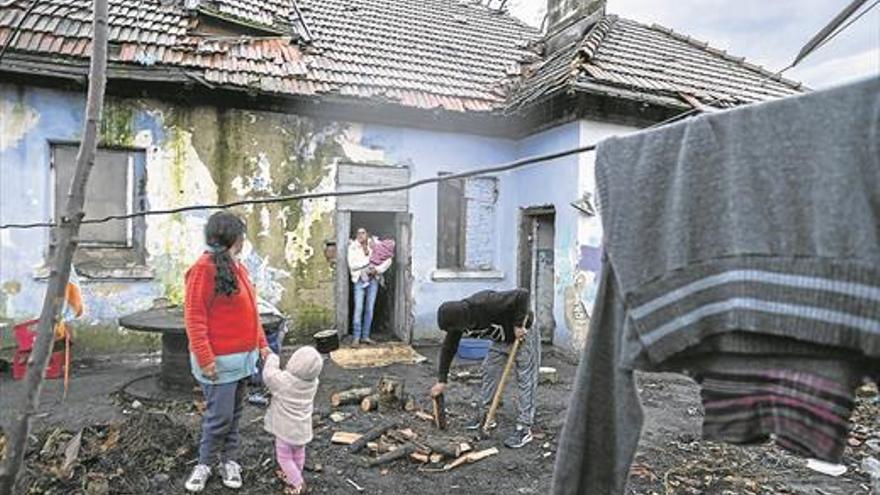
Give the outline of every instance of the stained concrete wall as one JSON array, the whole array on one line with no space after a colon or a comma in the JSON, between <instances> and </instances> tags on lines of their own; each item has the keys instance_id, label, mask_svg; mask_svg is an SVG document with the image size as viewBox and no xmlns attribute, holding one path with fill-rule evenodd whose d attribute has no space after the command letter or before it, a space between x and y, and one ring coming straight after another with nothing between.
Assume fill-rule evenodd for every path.
<instances>
[{"instance_id":1,"label":"stained concrete wall","mask_svg":"<svg viewBox=\"0 0 880 495\"><path fill-rule=\"evenodd\" d=\"M586 121L570 123L517 141L381 125L323 121L292 115L201 106L181 107L150 99L124 100L109 98L102 133L103 145L137 148L145 154L147 207L154 209L300 192L333 190L338 161L409 166L413 180L575 147L634 129ZM415 340L437 339L436 309L443 301L462 298L482 289L511 289L517 284L519 222L522 208L551 205L556 208L554 344L579 349L585 340L596 285L601 231L598 218L587 218L569 205L593 188L593 155L582 153L498 176L497 212L479 256L491 260L491 271L454 273L437 269L437 188L433 184L410 191L412 222L412 311ZM323 240L334 238L333 199L239 209L249 223L245 259L262 296L294 316L297 327L311 329L332 325L334 311L333 270L323 257ZM85 100L84 94L0 84L0 223L51 220L52 178L49 167L50 142L79 140ZM184 271L203 250L202 228L210 212L194 212L176 215L149 217L146 224L147 267L153 272L152 280L83 281L90 324L111 324L118 316L150 307L158 297L180 302ZM34 276L44 264L47 230L0 230L0 317L23 318L38 314L46 284ZM484 233L490 229L483 225L470 225Z\"/></svg>"},{"instance_id":2,"label":"stained concrete wall","mask_svg":"<svg viewBox=\"0 0 880 495\"><path fill-rule=\"evenodd\" d=\"M334 189L335 163L358 151L359 125L346 123L324 122L291 115L217 108L208 106L180 107L153 100L123 100L108 98L102 129L102 145L129 147L143 151L146 164L146 196L149 209L162 209L191 204L224 202L242 198ZM245 258L262 296L294 315L299 325L324 328L333 321L333 273L323 254L323 240L333 237L332 213L335 206L331 199L299 203L241 208L238 212L246 218L249 230ZM76 141L80 137L84 105L84 94L0 84L0 223L51 220L53 187L50 169L50 141ZM158 297L181 302L184 271L204 249L202 228L211 211L149 217L146 223L147 266L153 273L152 280L82 280L90 323L111 324L118 316L150 307ZM0 231L0 315L18 319L38 313L46 283L34 277L43 265L48 238L47 229Z\"/></svg>"},{"instance_id":3,"label":"stained concrete wall","mask_svg":"<svg viewBox=\"0 0 880 495\"><path fill-rule=\"evenodd\" d=\"M414 340L436 339L441 336L436 325L436 309L443 301L467 297L474 292L485 289L499 290L513 288L516 282L513 260L510 255L516 250L511 240L515 234L515 227L506 214L503 207L514 193L513 178L509 174L498 176L498 197L494 222L495 238L490 240L491 257L495 269L489 273L439 273L437 269L437 216L438 206L436 185L423 186L410 192L410 211L412 215L412 251ZM476 167L505 162L514 159L516 147L514 141L460 134L368 125L365 129L361 143L364 147L383 150L386 163L402 164L410 167L412 180L435 177L441 172L456 173Z\"/></svg>"},{"instance_id":4,"label":"stained concrete wall","mask_svg":"<svg viewBox=\"0 0 880 495\"><path fill-rule=\"evenodd\" d=\"M523 208L553 206L555 211L554 271L555 279L554 314L556 326L553 342L555 346L576 350L581 349L585 342L597 287L602 235L599 216L588 217L570 205L581 198L586 191L595 199L594 153L583 153L546 162L511 173L515 191L506 204L501 216L515 229ZM591 144L610 136L632 132L636 128L583 120L556 127L528 137L517 143L517 158L546 154ZM508 228L504 242L512 246L512 252L516 252L517 232ZM516 280L515 265L509 268Z\"/></svg>"}]
</instances>

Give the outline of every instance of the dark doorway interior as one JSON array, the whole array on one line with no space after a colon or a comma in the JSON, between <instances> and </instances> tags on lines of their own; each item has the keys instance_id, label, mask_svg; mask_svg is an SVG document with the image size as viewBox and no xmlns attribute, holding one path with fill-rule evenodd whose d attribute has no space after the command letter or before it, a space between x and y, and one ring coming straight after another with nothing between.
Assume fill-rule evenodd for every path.
<instances>
[{"instance_id":1,"label":"dark doorway interior","mask_svg":"<svg viewBox=\"0 0 880 495\"><path fill-rule=\"evenodd\" d=\"M551 206L547 207L523 209L520 227L518 285L530 291L532 308L536 317L536 327L541 333L543 342L551 343L555 330L554 305L555 281L554 256L555 234L555 209Z\"/></svg>"},{"instance_id":2,"label":"dark doorway interior","mask_svg":"<svg viewBox=\"0 0 880 495\"><path fill-rule=\"evenodd\" d=\"M391 267L384 275L384 284L380 285L375 308L371 336L375 341L388 341L396 338L393 326L394 320L396 297L395 299L398 265L400 260L396 257ZM376 236L381 239L394 238L399 244L400 240L396 236L395 212L361 212L353 211L351 215L351 230L349 234L350 238L354 238L358 229L363 228L367 229L371 236ZM349 305L349 323L354 309L354 295L353 286L350 286ZM349 335L353 330L349 324Z\"/></svg>"}]
</instances>

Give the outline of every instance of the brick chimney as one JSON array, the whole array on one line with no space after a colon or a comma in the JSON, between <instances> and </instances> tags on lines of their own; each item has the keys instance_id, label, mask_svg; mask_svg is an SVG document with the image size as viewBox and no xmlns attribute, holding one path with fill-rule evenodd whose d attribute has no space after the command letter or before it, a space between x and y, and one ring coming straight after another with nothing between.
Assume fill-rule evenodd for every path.
<instances>
[{"instance_id":1,"label":"brick chimney","mask_svg":"<svg viewBox=\"0 0 880 495\"><path fill-rule=\"evenodd\" d=\"M547 0L547 16L546 20L547 26L545 40L547 52L551 53L557 49L583 37L605 14L606 0Z\"/></svg>"}]
</instances>

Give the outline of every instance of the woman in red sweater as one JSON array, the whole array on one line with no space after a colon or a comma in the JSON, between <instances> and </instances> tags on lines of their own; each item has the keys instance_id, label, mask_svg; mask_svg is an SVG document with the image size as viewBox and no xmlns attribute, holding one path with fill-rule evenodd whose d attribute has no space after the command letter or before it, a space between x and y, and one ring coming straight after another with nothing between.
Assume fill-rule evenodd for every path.
<instances>
[{"instance_id":1,"label":"woman in red sweater","mask_svg":"<svg viewBox=\"0 0 880 495\"><path fill-rule=\"evenodd\" d=\"M207 406L202 422L202 434L199 449L199 460L185 484L187 491L198 492L203 490L211 474L211 467L219 452L222 481L226 487L236 489L242 486L241 468L236 459L240 443L239 426L246 390L246 380L256 371L258 358L267 354L269 350L257 309L255 290L244 266L236 259L242 249L246 227L240 218L228 212L220 212L211 216L205 228L206 242L209 248L188 271L186 275L185 318L191 358L192 373L202 387Z\"/></svg>"}]
</instances>

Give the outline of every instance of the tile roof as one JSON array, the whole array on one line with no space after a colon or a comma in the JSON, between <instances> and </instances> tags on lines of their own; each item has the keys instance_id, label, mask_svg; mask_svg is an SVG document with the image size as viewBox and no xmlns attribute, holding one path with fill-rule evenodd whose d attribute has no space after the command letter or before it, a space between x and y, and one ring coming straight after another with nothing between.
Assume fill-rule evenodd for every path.
<instances>
[{"instance_id":1,"label":"tile roof","mask_svg":"<svg viewBox=\"0 0 880 495\"><path fill-rule=\"evenodd\" d=\"M669 106L689 106L684 100L690 98L703 104L722 107L761 101L796 94L802 91L800 84L777 77L768 71L710 46L657 25L649 26L608 14L600 20L583 39L561 48L526 70L527 75L510 97L508 111L524 108L560 91L580 91L639 99Z\"/></svg>"},{"instance_id":2,"label":"tile roof","mask_svg":"<svg viewBox=\"0 0 880 495\"><path fill-rule=\"evenodd\" d=\"M558 50L525 71L527 75L521 82L523 62L540 58L527 48L539 40L541 34L516 19L467 0L284 0L110 0L110 61L147 67L159 77L173 72L213 85L292 95L333 95L394 103L410 107L464 112L515 111L562 91L582 91L651 101L668 106L684 106L685 99L723 105L746 103L797 93L798 84L770 78L765 70L659 26L648 26L614 16L604 16L582 40ZM91 0L40 0L11 46L12 52L40 57L53 62L87 58L90 50ZM0 44L5 43L32 0L8 0L0 5ZM202 27L215 17L264 32L267 36L223 36Z\"/></svg>"},{"instance_id":3,"label":"tile roof","mask_svg":"<svg viewBox=\"0 0 880 495\"><path fill-rule=\"evenodd\" d=\"M110 62L137 64L157 70L178 70L211 84L247 88L272 93L304 95L329 94L386 101L424 109L441 108L454 111L489 111L504 104L505 86L524 55L528 42L540 37L538 32L512 17L465 0L299 0L297 4L314 36L310 44L299 43L298 14L292 0L110 0ZM59 62L59 56L83 59L89 56L91 29L91 0L41 0L23 23L21 31L9 50L21 54L48 56ZM247 37L197 35L200 19L198 11L281 30L285 36ZM13 0L0 7L0 44L4 44L31 0Z\"/></svg>"}]
</instances>

